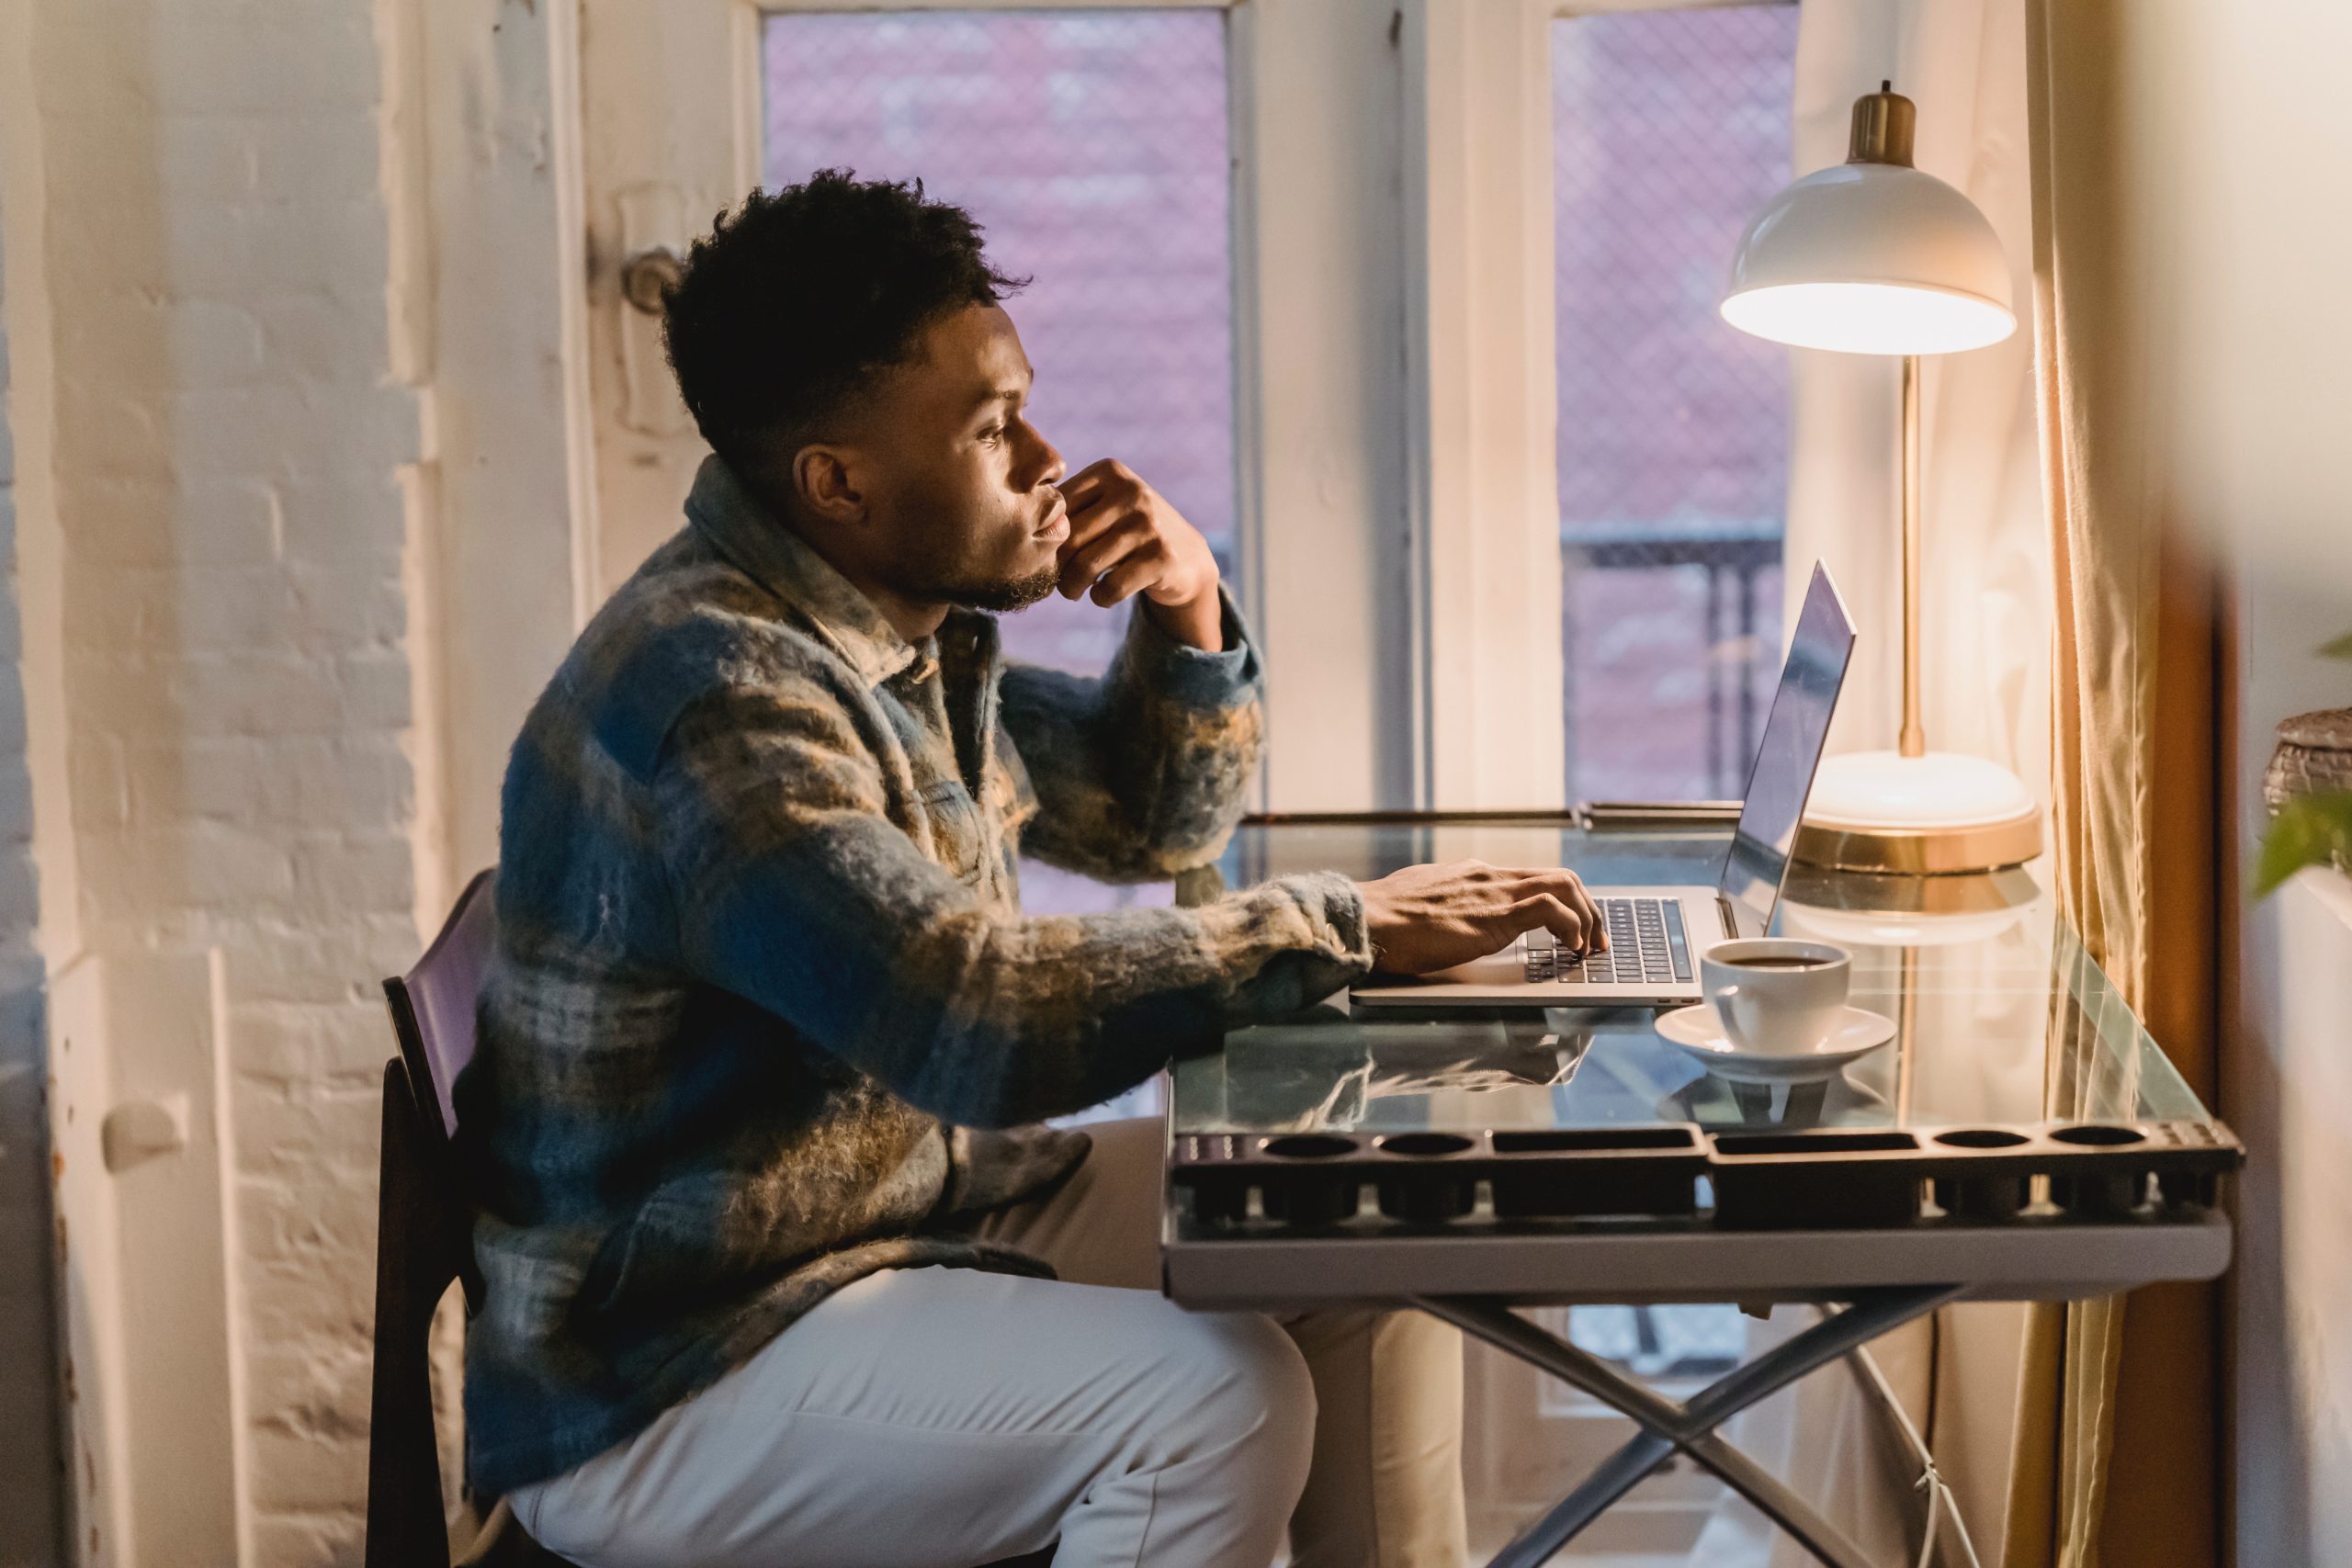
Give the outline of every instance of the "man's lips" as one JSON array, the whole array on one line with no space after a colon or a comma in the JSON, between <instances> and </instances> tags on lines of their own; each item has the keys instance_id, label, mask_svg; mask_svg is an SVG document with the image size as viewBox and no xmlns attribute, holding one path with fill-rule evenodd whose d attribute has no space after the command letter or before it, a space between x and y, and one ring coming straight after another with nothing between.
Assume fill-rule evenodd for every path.
<instances>
[{"instance_id":1,"label":"man's lips","mask_svg":"<svg viewBox=\"0 0 2352 1568\"><path fill-rule=\"evenodd\" d=\"M1067 503L1057 496L1046 518L1034 532L1033 536L1041 541L1057 543L1069 536L1069 526Z\"/></svg>"}]
</instances>

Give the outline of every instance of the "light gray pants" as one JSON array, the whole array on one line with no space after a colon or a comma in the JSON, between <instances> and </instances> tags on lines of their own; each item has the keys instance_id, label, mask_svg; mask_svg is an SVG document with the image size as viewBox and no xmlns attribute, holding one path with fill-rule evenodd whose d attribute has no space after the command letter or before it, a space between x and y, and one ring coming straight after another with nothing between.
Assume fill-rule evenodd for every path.
<instances>
[{"instance_id":1,"label":"light gray pants","mask_svg":"<svg viewBox=\"0 0 2352 1568\"><path fill-rule=\"evenodd\" d=\"M1266 1568L1288 1530L1296 1568L1459 1568L1466 1557L1460 1470L1461 1352L1455 1331L1417 1314L1315 1313L1281 1325L1253 1314L1188 1314L1159 1295L1159 1122L1099 1124L1091 1157L1056 1194L994 1216L985 1233L1053 1263L1058 1282L942 1268L884 1272L841 1292L703 1393L670 1410L637 1438L511 1500L536 1540L588 1568L967 1568L1059 1542L1056 1568Z\"/></svg>"}]
</instances>

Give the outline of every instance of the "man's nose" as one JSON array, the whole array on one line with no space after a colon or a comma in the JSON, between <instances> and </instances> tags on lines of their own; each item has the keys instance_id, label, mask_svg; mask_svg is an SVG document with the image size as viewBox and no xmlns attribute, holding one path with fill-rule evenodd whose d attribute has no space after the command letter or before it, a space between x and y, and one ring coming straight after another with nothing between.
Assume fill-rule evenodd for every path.
<instances>
[{"instance_id":1,"label":"man's nose","mask_svg":"<svg viewBox=\"0 0 2352 1568\"><path fill-rule=\"evenodd\" d=\"M1035 439L1042 464L1037 483L1043 484L1057 484L1067 475L1067 465L1061 453L1041 434L1035 434Z\"/></svg>"}]
</instances>

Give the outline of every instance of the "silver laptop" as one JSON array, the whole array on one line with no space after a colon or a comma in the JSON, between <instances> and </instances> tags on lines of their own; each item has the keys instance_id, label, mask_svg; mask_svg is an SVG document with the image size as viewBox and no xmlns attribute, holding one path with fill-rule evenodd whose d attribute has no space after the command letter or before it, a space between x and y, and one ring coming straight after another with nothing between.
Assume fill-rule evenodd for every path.
<instances>
[{"instance_id":1,"label":"silver laptop","mask_svg":"<svg viewBox=\"0 0 2352 1568\"><path fill-rule=\"evenodd\" d=\"M1609 928L1610 949L1583 958L1555 947L1548 931L1532 932L1494 956L1418 978L1375 976L1351 990L1355 1006L1634 1005L1679 1004L1698 1001L1697 955L1717 941L1764 934L1770 922L1855 640L1855 627L1826 568L1815 566L1750 774L1733 842L1716 886L1590 887Z\"/></svg>"}]
</instances>

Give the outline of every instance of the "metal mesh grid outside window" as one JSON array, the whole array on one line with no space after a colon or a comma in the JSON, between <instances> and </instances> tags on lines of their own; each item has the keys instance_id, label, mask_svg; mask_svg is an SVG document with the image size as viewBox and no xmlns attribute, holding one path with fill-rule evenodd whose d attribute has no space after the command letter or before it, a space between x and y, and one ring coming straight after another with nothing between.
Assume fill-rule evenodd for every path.
<instances>
[{"instance_id":1,"label":"metal mesh grid outside window","mask_svg":"<svg viewBox=\"0 0 2352 1568\"><path fill-rule=\"evenodd\" d=\"M1230 577L1236 506L1226 33L1218 10L772 14L763 20L764 176L771 186L795 183L820 167L850 167L865 178L922 179L928 195L966 206L985 227L989 254L1002 269L1035 280L1007 302L1036 372L1032 417L1076 470L1101 457L1124 459L1204 531ZM1102 671L1117 643L1127 615L1053 598L1003 622L1012 655L1087 673Z\"/></svg>"},{"instance_id":2,"label":"metal mesh grid outside window","mask_svg":"<svg viewBox=\"0 0 2352 1568\"><path fill-rule=\"evenodd\" d=\"M1786 4L1590 16L1555 21L1552 32L1555 189L1557 453L1563 565L1567 797L1573 799L1735 797L1742 792L1776 671L1788 434L1786 352L1734 330L1716 313L1726 267L1747 217L1791 176L1791 109L1798 6Z\"/></svg>"},{"instance_id":3,"label":"metal mesh grid outside window","mask_svg":"<svg viewBox=\"0 0 2352 1568\"><path fill-rule=\"evenodd\" d=\"M1730 798L1742 793L1777 671L1789 428L1786 352L1732 329L1717 313L1726 266L1749 215L1790 178L1794 4L1567 17L1552 25L1555 205L1556 348L1567 798ZM1579 1307L1562 1314L1574 1342L1656 1381L1702 1382L1736 1366L1746 1340L1746 1322L1728 1305ZM1545 1411L1602 1413L1588 1396L1546 1384Z\"/></svg>"}]
</instances>

